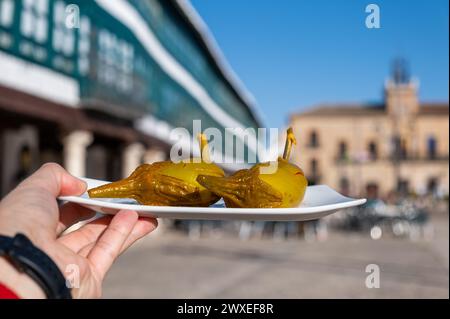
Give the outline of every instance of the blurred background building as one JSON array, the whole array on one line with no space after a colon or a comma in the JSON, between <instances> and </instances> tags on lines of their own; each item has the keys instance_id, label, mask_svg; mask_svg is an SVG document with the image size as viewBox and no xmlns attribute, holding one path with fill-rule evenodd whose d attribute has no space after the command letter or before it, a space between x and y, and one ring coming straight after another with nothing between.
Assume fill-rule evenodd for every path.
<instances>
[{"instance_id":1,"label":"blurred background building","mask_svg":"<svg viewBox=\"0 0 450 319\"><path fill-rule=\"evenodd\" d=\"M394 63L392 75L385 83L384 103L380 105L348 105L344 104L320 105L302 113L292 114L290 120L295 132L299 134L296 158L305 171L311 184L327 184L343 193L356 196L363 195L374 198L395 192L402 195L410 194L448 196L449 188L449 110L448 103L419 103L418 94L419 86L418 81L411 79L405 60L399 59Z\"/></svg>"},{"instance_id":2,"label":"blurred background building","mask_svg":"<svg viewBox=\"0 0 450 319\"><path fill-rule=\"evenodd\" d=\"M160 220L159 230L134 246L119 259L108 276L104 290L106 297L135 298L151 297L160 298L448 298L449 253L448 201L440 198L448 194L449 172L449 123L448 102L436 104L418 102L419 84L409 76L405 62L396 62L392 76L384 85L384 101L378 105L322 104L305 112L292 114L289 121L297 135L298 144L293 156L304 170L311 184L327 184L345 194L372 197L367 205L343 211L312 222L181 221ZM4 195L42 163L52 161L60 163L75 175L112 180L123 177L142 162L151 162L168 158L172 143L170 132L177 127L186 128L194 138L193 120L201 120L202 128L263 127L253 99L228 66L205 24L186 0L0 0L0 196ZM233 63L265 104L271 125L278 127L293 101L310 104L334 97L347 86L347 96L365 97L373 82L384 80L371 73L391 57L393 44L404 42L407 56L420 55L422 80L434 88L447 74L442 59L448 46L448 2L415 1L411 3L379 0L383 19L381 30L366 29L364 1L309 1L261 2L196 0L194 4L217 33L230 58L240 57ZM371 290L366 286L367 266L375 263L381 270L381 288ZM427 196L399 196L394 200L380 200L393 190ZM250 139L236 136L247 143L245 156L255 155L262 160ZM222 164L226 170L233 171L244 164ZM280 136L280 153L284 145L284 136ZM422 70L433 70L427 77Z\"/></svg>"},{"instance_id":3,"label":"blurred background building","mask_svg":"<svg viewBox=\"0 0 450 319\"><path fill-rule=\"evenodd\" d=\"M193 120L201 120L202 128L247 127L261 127L253 100L227 65L206 27L187 1L140 0L96 1L72 0L68 2L60 0L0 0L0 192L3 196L22 179L43 163L51 161L60 163L75 175L111 180L127 175L141 162L151 162L167 158L171 144L170 133L173 127L184 127L193 135ZM246 154L257 151L251 147L246 147Z\"/></svg>"}]
</instances>

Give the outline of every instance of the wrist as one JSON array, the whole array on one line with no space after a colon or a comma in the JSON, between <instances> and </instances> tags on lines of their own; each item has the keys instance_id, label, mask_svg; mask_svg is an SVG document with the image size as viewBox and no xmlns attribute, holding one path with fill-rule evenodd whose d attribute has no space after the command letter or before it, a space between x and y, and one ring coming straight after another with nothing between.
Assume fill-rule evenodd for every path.
<instances>
[{"instance_id":1,"label":"wrist","mask_svg":"<svg viewBox=\"0 0 450 319\"><path fill-rule=\"evenodd\" d=\"M16 293L19 297L23 298L32 299L45 299L46 297L44 292L36 282L31 278L27 275L18 271L5 257L0 257L0 282Z\"/></svg>"},{"instance_id":2,"label":"wrist","mask_svg":"<svg viewBox=\"0 0 450 319\"><path fill-rule=\"evenodd\" d=\"M0 254L3 258L2 267L11 275L6 284L11 285L12 289L16 289L18 294L22 295L26 298L42 298L44 294L45 297L53 299L71 299L71 292L67 285L66 279L56 263L52 260L50 256L31 242L26 235L19 233L12 237L0 235ZM35 289L38 285L41 289Z\"/></svg>"}]
</instances>

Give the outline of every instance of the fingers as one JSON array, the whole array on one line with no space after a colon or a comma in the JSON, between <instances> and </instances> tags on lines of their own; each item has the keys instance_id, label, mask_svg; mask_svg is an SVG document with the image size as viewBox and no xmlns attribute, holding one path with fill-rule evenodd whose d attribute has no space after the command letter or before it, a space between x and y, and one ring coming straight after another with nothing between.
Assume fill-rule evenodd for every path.
<instances>
[{"instance_id":1,"label":"fingers","mask_svg":"<svg viewBox=\"0 0 450 319\"><path fill-rule=\"evenodd\" d=\"M83 194L87 187L86 183L71 175L59 165L54 163L45 164L25 181L21 183L19 187L38 187L47 191L55 197L59 196L78 195Z\"/></svg>"},{"instance_id":2,"label":"fingers","mask_svg":"<svg viewBox=\"0 0 450 319\"><path fill-rule=\"evenodd\" d=\"M148 218L140 217L138 221L135 225L132 231L121 248L119 254L120 255L125 251L138 240L153 231L157 226L157 220L152 218ZM79 250L78 254L83 257L87 257L95 245L95 241L83 247Z\"/></svg>"},{"instance_id":3,"label":"fingers","mask_svg":"<svg viewBox=\"0 0 450 319\"><path fill-rule=\"evenodd\" d=\"M112 216L105 216L84 225L79 229L63 236L58 239L59 242L63 244L74 252L83 257L87 257L99 238L111 222ZM145 217L139 217L139 218L133 229L123 245L122 246L119 255L123 253L127 249L138 240L151 232L156 228L158 223L156 219Z\"/></svg>"},{"instance_id":4,"label":"fingers","mask_svg":"<svg viewBox=\"0 0 450 319\"><path fill-rule=\"evenodd\" d=\"M145 236L157 228L158 223L156 219L154 218L150 218L140 217L138 221L134 227L131 233L123 245L121 249L120 254L122 253L138 240Z\"/></svg>"},{"instance_id":5,"label":"fingers","mask_svg":"<svg viewBox=\"0 0 450 319\"><path fill-rule=\"evenodd\" d=\"M60 207L60 213L59 222L57 226L57 235L59 235L71 226L81 221L91 218L95 216L95 212L90 209L84 207L73 203L66 203Z\"/></svg>"},{"instance_id":6,"label":"fingers","mask_svg":"<svg viewBox=\"0 0 450 319\"><path fill-rule=\"evenodd\" d=\"M70 249L75 253L79 253L84 247L95 244L99 238L108 226L113 218L112 216L104 216L88 223L84 225L80 228L68 234L62 236L57 240L63 244ZM86 255L83 256L86 257Z\"/></svg>"},{"instance_id":7,"label":"fingers","mask_svg":"<svg viewBox=\"0 0 450 319\"><path fill-rule=\"evenodd\" d=\"M97 271L98 276L102 280L113 263L120 253L123 246L132 232L132 231L138 220L138 214L134 211L128 211L124 210L117 213L113 218L111 222L92 249L87 257L91 262Z\"/></svg>"},{"instance_id":8,"label":"fingers","mask_svg":"<svg viewBox=\"0 0 450 319\"><path fill-rule=\"evenodd\" d=\"M78 253L81 257L87 258L87 257L91 251L94 246L95 246L95 243L92 243L82 248Z\"/></svg>"}]
</instances>

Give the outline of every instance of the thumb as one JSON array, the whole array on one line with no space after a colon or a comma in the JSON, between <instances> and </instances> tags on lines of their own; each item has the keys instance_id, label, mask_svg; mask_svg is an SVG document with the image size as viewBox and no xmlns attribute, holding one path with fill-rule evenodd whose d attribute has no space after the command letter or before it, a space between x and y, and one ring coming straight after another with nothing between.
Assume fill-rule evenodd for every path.
<instances>
[{"instance_id":1,"label":"thumb","mask_svg":"<svg viewBox=\"0 0 450 319\"><path fill-rule=\"evenodd\" d=\"M85 192L87 186L85 182L73 176L58 164L54 163L48 163L44 165L20 185L22 187L33 187L40 188L45 190L55 197L60 196L79 195Z\"/></svg>"}]
</instances>

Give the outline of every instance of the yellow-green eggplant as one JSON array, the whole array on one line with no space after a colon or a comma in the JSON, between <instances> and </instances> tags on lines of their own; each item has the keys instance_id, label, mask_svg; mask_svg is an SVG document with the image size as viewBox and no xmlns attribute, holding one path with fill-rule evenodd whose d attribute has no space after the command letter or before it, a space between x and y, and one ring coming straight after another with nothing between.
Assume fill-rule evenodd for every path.
<instances>
[{"instance_id":1,"label":"yellow-green eggplant","mask_svg":"<svg viewBox=\"0 0 450 319\"><path fill-rule=\"evenodd\" d=\"M91 198L132 198L144 205L165 206L193 206L206 207L218 201L220 197L197 182L198 175L207 176L222 177L225 175L223 170L215 164L209 161L208 148L206 137L202 134L199 135L201 154L201 158L185 160L177 163L169 161L158 162L151 164L144 164L140 166L127 178L88 190L88 193Z\"/></svg>"},{"instance_id":2,"label":"yellow-green eggplant","mask_svg":"<svg viewBox=\"0 0 450 319\"><path fill-rule=\"evenodd\" d=\"M223 177L207 175L199 175L196 180L206 188L219 196L223 197L227 207L239 208L282 208L295 207L299 205L303 199L308 183L303 171L296 165L289 162L292 145L297 143L291 127L287 132L286 142L283 157L279 157L276 163L270 162L256 164L252 168L248 169L240 170L228 177ZM270 173L266 173L271 170L269 166L275 167L274 171Z\"/></svg>"}]
</instances>

